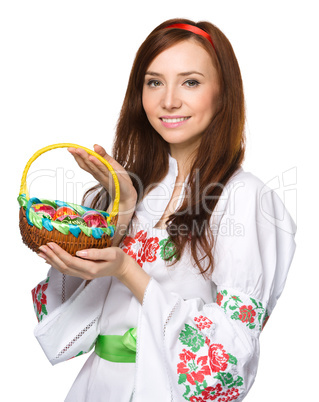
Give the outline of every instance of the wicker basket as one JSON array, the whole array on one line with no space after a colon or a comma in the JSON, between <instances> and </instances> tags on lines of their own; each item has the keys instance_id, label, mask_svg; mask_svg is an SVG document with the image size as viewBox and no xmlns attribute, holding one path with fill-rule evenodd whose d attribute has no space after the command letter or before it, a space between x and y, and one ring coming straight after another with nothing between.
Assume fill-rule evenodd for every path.
<instances>
[{"instance_id":1,"label":"wicker basket","mask_svg":"<svg viewBox=\"0 0 319 402\"><path fill-rule=\"evenodd\" d=\"M67 143L62 143L45 147L36 152L29 160L23 172L18 200L20 206L19 221L20 230L23 241L33 251L38 252L40 246L52 242L57 244L72 255L78 250L90 248L104 248L111 245L117 222L120 195L118 179L111 165L103 158L98 154L91 150L75 144ZM104 211L96 210L80 205L63 202L65 201L39 199L34 197L30 199L29 196L26 183L26 177L31 164L42 154L50 150L58 148L68 148L66 147L81 148L90 154L98 158L109 170L112 175L115 185L115 197L112 212L109 214ZM57 211L53 217L45 212L41 215L35 209L50 209L51 207ZM97 219L102 222L102 226L92 225L91 219ZM75 213L73 218L66 213L71 211ZM54 218L61 213L57 220Z\"/></svg>"}]
</instances>

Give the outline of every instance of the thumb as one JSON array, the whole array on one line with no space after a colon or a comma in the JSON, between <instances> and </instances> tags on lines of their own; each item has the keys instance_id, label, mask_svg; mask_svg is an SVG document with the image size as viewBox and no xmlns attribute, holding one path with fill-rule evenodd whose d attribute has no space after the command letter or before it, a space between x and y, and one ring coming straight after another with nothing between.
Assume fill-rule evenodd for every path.
<instances>
[{"instance_id":1,"label":"thumb","mask_svg":"<svg viewBox=\"0 0 319 402\"><path fill-rule=\"evenodd\" d=\"M108 155L103 147L97 144L94 144L93 149L94 147L94 151L104 158L106 158Z\"/></svg>"},{"instance_id":2,"label":"thumb","mask_svg":"<svg viewBox=\"0 0 319 402\"><path fill-rule=\"evenodd\" d=\"M108 162L112 165L113 168L120 172L121 171L123 171L123 167L111 156L108 154L107 153L103 147L95 143L93 147L95 152L96 152L101 156Z\"/></svg>"}]
</instances>

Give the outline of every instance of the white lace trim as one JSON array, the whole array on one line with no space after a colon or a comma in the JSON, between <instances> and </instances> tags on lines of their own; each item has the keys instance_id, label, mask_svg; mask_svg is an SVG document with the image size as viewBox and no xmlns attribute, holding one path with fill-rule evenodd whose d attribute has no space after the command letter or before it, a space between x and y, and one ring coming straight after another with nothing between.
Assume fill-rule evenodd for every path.
<instances>
[{"instance_id":1,"label":"white lace trim","mask_svg":"<svg viewBox=\"0 0 319 402\"><path fill-rule=\"evenodd\" d=\"M59 359L85 334L96 322L99 319L100 315L93 320L84 328L62 349L53 360L54 361Z\"/></svg>"}]
</instances>

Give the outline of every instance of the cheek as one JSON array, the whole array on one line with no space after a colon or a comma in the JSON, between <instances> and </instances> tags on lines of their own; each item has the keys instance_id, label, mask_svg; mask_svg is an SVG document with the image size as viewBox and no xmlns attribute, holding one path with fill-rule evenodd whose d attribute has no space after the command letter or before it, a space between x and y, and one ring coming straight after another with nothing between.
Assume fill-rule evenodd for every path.
<instances>
[{"instance_id":1,"label":"cheek","mask_svg":"<svg viewBox=\"0 0 319 402\"><path fill-rule=\"evenodd\" d=\"M207 93L202 95L200 99L198 99L197 105L200 105L200 109L201 113L208 116L209 117L213 117L217 109L219 98L218 92L213 92Z\"/></svg>"},{"instance_id":2,"label":"cheek","mask_svg":"<svg viewBox=\"0 0 319 402\"><path fill-rule=\"evenodd\" d=\"M152 113L153 107L152 97L149 96L143 92L142 97L142 104L146 114L147 114L148 118Z\"/></svg>"}]
</instances>

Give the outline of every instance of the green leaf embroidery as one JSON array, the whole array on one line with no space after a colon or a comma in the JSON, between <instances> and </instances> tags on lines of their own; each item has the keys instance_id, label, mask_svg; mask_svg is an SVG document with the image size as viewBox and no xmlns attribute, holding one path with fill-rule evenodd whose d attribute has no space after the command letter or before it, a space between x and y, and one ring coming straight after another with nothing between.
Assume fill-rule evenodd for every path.
<instances>
[{"instance_id":1,"label":"green leaf embroidery","mask_svg":"<svg viewBox=\"0 0 319 402\"><path fill-rule=\"evenodd\" d=\"M179 377L178 384L184 383L186 381L187 377L187 375L183 373L184 374L180 374Z\"/></svg>"},{"instance_id":2,"label":"green leaf embroidery","mask_svg":"<svg viewBox=\"0 0 319 402\"><path fill-rule=\"evenodd\" d=\"M240 298L239 296L231 296L232 299L238 302L243 303ZM237 303L236 304L237 306Z\"/></svg>"},{"instance_id":3,"label":"green leaf embroidery","mask_svg":"<svg viewBox=\"0 0 319 402\"><path fill-rule=\"evenodd\" d=\"M251 297L245 299L244 296L231 295L225 290L221 290L218 294L224 296L219 304L222 309L224 310L225 314L229 315L231 319L236 320L242 321L249 329L253 329L257 328L261 331L268 316L268 313L261 302ZM229 312L233 312L230 315Z\"/></svg>"},{"instance_id":4,"label":"green leaf embroidery","mask_svg":"<svg viewBox=\"0 0 319 402\"><path fill-rule=\"evenodd\" d=\"M236 387L242 386L244 382L243 383L243 378L239 376L238 376L234 384L234 386L238 386Z\"/></svg>"},{"instance_id":5,"label":"green leaf embroidery","mask_svg":"<svg viewBox=\"0 0 319 402\"><path fill-rule=\"evenodd\" d=\"M236 357L235 357L232 355L228 353L229 357L228 363L229 361L229 363L237 365L238 361L237 361Z\"/></svg>"},{"instance_id":6,"label":"green leaf embroidery","mask_svg":"<svg viewBox=\"0 0 319 402\"><path fill-rule=\"evenodd\" d=\"M195 381L196 387L196 391L195 395L200 395L204 389L205 389L207 385L202 384L197 381Z\"/></svg>"},{"instance_id":7,"label":"green leaf embroidery","mask_svg":"<svg viewBox=\"0 0 319 402\"><path fill-rule=\"evenodd\" d=\"M188 400L190 399L186 397L188 396L187 395L191 392L191 389L189 385L186 385L186 389L184 394L183 395L184 398Z\"/></svg>"},{"instance_id":8,"label":"green leaf embroidery","mask_svg":"<svg viewBox=\"0 0 319 402\"><path fill-rule=\"evenodd\" d=\"M227 386L228 389L235 387L233 386L238 386L243 385L243 378L238 376L235 380L233 376L231 373L220 372L213 378L220 380L223 386Z\"/></svg>"},{"instance_id":9,"label":"green leaf embroidery","mask_svg":"<svg viewBox=\"0 0 319 402\"><path fill-rule=\"evenodd\" d=\"M239 312L237 311L233 314L232 314L231 318L237 320L239 320Z\"/></svg>"},{"instance_id":10,"label":"green leaf embroidery","mask_svg":"<svg viewBox=\"0 0 319 402\"><path fill-rule=\"evenodd\" d=\"M44 304L42 304L42 308L41 309L43 314L47 315L48 313L46 307L46 305Z\"/></svg>"},{"instance_id":11,"label":"green leaf embroidery","mask_svg":"<svg viewBox=\"0 0 319 402\"><path fill-rule=\"evenodd\" d=\"M185 345L189 347L190 347L192 352L197 352L205 343L205 339L197 329L187 324L185 324L185 330L182 330L179 336L179 340Z\"/></svg>"},{"instance_id":12,"label":"green leaf embroidery","mask_svg":"<svg viewBox=\"0 0 319 402\"><path fill-rule=\"evenodd\" d=\"M164 260L171 261L175 258L178 259L175 253L176 253L176 248L174 244L171 240L169 236L168 238L164 239L159 242L160 248L160 252L159 250L160 257Z\"/></svg>"},{"instance_id":13,"label":"green leaf embroidery","mask_svg":"<svg viewBox=\"0 0 319 402\"><path fill-rule=\"evenodd\" d=\"M260 307L255 299L251 298L250 299L256 307L257 308L259 308Z\"/></svg>"}]
</instances>

